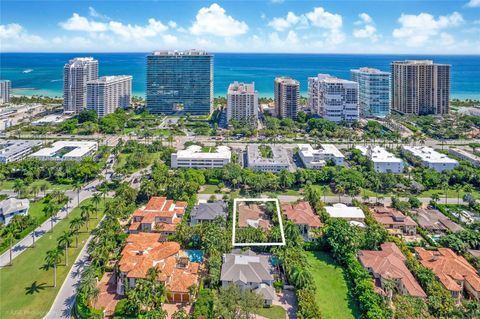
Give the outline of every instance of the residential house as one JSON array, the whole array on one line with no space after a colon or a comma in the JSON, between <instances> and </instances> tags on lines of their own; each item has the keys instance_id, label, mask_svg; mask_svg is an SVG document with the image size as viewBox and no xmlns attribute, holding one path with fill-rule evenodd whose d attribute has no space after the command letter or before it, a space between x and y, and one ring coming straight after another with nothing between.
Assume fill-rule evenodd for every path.
<instances>
[{"instance_id":1,"label":"residential house","mask_svg":"<svg viewBox=\"0 0 480 319\"><path fill-rule=\"evenodd\" d=\"M132 216L129 228L129 233L148 232L159 232L164 238L169 235L174 234L177 226L180 222L185 212L187 206L187 202L183 201L174 202L173 200L169 200L165 197L152 197L144 208L137 209Z\"/></svg>"},{"instance_id":2,"label":"residential house","mask_svg":"<svg viewBox=\"0 0 480 319\"><path fill-rule=\"evenodd\" d=\"M387 281L394 281L398 292L403 295L409 295L417 297L426 298L427 296L421 287L406 266L405 262L406 258L405 257L395 243L383 243L380 251L360 250L358 254L358 258L361 264L373 275L374 279L375 290L382 295L388 295L388 288L385 287Z\"/></svg>"},{"instance_id":3,"label":"residential house","mask_svg":"<svg viewBox=\"0 0 480 319\"><path fill-rule=\"evenodd\" d=\"M406 216L401 212L393 208L381 206L374 206L371 210L373 218L379 223L383 225L387 230L391 234L395 235L414 236L416 235L416 227L417 225L413 219L408 216Z\"/></svg>"},{"instance_id":4,"label":"residential house","mask_svg":"<svg viewBox=\"0 0 480 319\"><path fill-rule=\"evenodd\" d=\"M198 205L194 206L190 214L191 221L191 225L193 225L204 222L210 222L218 218L222 218L222 219L226 220L227 214L227 204L222 200L219 201L200 203Z\"/></svg>"},{"instance_id":5,"label":"residential house","mask_svg":"<svg viewBox=\"0 0 480 319\"><path fill-rule=\"evenodd\" d=\"M284 216L295 224L298 225L303 236L307 239L311 239L312 235L311 230L320 228L322 224L318 215L316 215L311 206L308 202L304 201L299 201L292 203L281 203L281 209Z\"/></svg>"},{"instance_id":6,"label":"residential house","mask_svg":"<svg viewBox=\"0 0 480 319\"><path fill-rule=\"evenodd\" d=\"M444 234L448 232L457 232L463 230L463 227L452 221L444 215L439 211L435 209L418 208L418 209L413 210L413 214L416 216L417 222L421 227L434 234Z\"/></svg>"},{"instance_id":7,"label":"residential house","mask_svg":"<svg viewBox=\"0 0 480 319\"><path fill-rule=\"evenodd\" d=\"M264 305L268 306L271 305L276 296L273 286L274 279L273 274L273 268L270 262L271 256L267 255L258 255L250 250L243 253L237 252L223 255L223 261L220 279L223 287L234 284L243 289L251 289L263 297Z\"/></svg>"},{"instance_id":8,"label":"residential house","mask_svg":"<svg viewBox=\"0 0 480 319\"><path fill-rule=\"evenodd\" d=\"M119 272L117 280L117 293L123 296L126 292L125 285L129 288L134 288L138 279L146 279L148 270L153 267L157 268L159 272L157 279L165 285L168 291L167 298L169 302L189 302L191 298L190 293L190 287L199 284L199 272L200 264L195 262L191 262L186 252L180 249L180 244L176 242L161 242L161 234L157 233L140 233L136 234L130 234L127 239L127 243L121 253L121 258L118 265Z\"/></svg>"},{"instance_id":9,"label":"residential house","mask_svg":"<svg viewBox=\"0 0 480 319\"><path fill-rule=\"evenodd\" d=\"M9 224L13 217L18 215L23 216L28 215L28 212L30 203L28 199L22 199L10 198L0 202L0 223L5 225Z\"/></svg>"},{"instance_id":10,"label":"residential house","mask_svg":"<svg viewBox=\"0 0 480 319\"><path fill-rule=\"evenodd\" d=\"M265 231L271 230L272 224L270 218L268 217L263 208L256 204L252 203L248 204L244 203L240 203L238 206L238 227L249 227L260 228Z\"/></svg>"},{"instance_id":11,"label":"residential house","mask_svg":"<svg viewBox=\"0 0 480 319\"><path fill-rule=\"evenodd\" d=\"M451 293L454 298L461 298L463 291L475 299L480 300L480 277L476 269L467 262L464 257L458 255L448 248L438 248L438 250L427 250L421 247L415 247L416 254L423 266L424 266L432 270L440 281Z\"/></svg>"},{"instance_id":12,"label":"residential house","mask_svg":"<svg viewBox=\"0 0 480 319\"><path fill-rule=\"evenodd\" d=\"M352 206L348 206L342 203L337 203L330 206L326 206L325 209L326 213L332 218L340 218L344 219L352 225L361 227L365 227L364 221L365 215L361 209L357 207Z\"/></svg>"}]
</instances>

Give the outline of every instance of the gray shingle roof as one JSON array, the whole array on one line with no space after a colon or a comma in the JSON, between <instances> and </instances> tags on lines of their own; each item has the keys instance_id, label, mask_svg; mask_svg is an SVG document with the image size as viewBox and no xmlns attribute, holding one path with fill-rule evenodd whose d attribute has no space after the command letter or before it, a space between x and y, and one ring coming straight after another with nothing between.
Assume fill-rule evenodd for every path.
<instances>
[{"instance_id":1,"label":"gray shingle roof","mask_svg":"<svg viewBox=\"0 0 480 319\"><path fill-rule=\"evenodd\" d=\"M221 281L233 282L234 283L238 282L247 283L261 283L267 281L273 281L272 271L272 267L269 261L269 256L257 255L248 252L245 254L224 254L223 263L221 273Z\"/></svg>"},{"instance_id":2,"label":"gray shingle roof","mask_svg":"<svg viewBox=\"0 0 480 319\"><path fill-rule=\"evenodd\" d=\"M201 203L197 205L192 209L191 214L191 219L202 220L213 220L217 217L221 217L226 218L226 203L221 200L216 202L208 203Z\"/></svg>"}]
</instances>

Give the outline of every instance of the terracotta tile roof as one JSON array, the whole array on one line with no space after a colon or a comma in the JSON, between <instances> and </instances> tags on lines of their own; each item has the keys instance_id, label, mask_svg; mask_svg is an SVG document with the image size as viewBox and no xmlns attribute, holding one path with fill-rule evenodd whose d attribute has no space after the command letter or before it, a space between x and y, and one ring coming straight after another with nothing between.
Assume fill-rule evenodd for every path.
<instances>
[{"instance_id":1,"label":"terracotta tile roof","mask_svg":"<svg viewBox=\"0 0 480 319\"><path fill-rule=\"evenodd\" d=\"M129 230L131 231L135 231L139 229L140 225L140 222L132 222L130 226L129 225Z\"/></svg>"},{"instance_id":2,"label":"terracotta tile roof","mask_svg":"<svg viewBox=\"0 0 480 319\"><path fill-rule=\"evenodd\" d=\"M166 202L167 201L166 197L151 197L145 208L145 210L163 210Z\"/></svg>"},{"instance_id":3,"label":"terracotta tile roof","mask_svg":"<svg viewBox=\"0 0 480 319\"><path fill-rule=\"evenodd\" d=\"M467 281L475 291L480 292L480 277L473 266L470 265L463 257L456 254L449 248L439 248L435 251L430 251L420 247L416 247L415 250L422 264L433 271L446 288L451 291L463 291L462 287L456 281Z\"/></svg>"},{"instance_id":4,"label":"terracotta tile roof","mask_svg":"<svg viewBox=\"0 0 480 319\"><path fill-rule=\"evenodd\" d=\"M248 204L250 205L243 204L239 204L238 209L238 227L246 227L251 226L256 228L259 227L264 230L269 230L272 226L271 222L269 218L265 213L263 209L256 204Z\"/></svg>"},{"instance_id":5,"label":"terracotta tile roof","mask_svg":"<svg viewBox=\"0 0 480 319\"><path fill-rule=\"evenodd\" d=\"M385 279L393 279L401 281L408 293L413 296L425 298L426 294L408 269L405 264L406 259L395 243L385 243L381 245L381 251L375 251L363 250L359 251L358 257L363 266L370 269L374 273L379 275ZM378 286L379 282L375 285Z\"/></svg>"},{"instance_id":6,"label":"terracotta tile roof","mask_svg":"<svg viewBox=\"0 0 480 319\"><path fill-rule=\"evenodd\" d=\"M380 206L374 206L371 212L376 221L384 225L390 225L413 226L417 226L414 220L408 216L406 216L398 210L392 208Z\"/></svg>"},{"instance_id":7,"label":"terracotta tile roof","mask_svg":"<svg viewBox=\"0 0 480 319\"><path fill-rule=\"evenodd\" d=\"M303 225L307 225L311 227L320 227L322 224L318 216L314 212L312 208L308 202L304 201L293 203L282 203L281 208L284 215L286 215L287 219L290 220L296 224Z\"/></svg>"},{"instance_id":8,"label":"terracotta tile roof","mask_svg":"<svg viewBox=\"0 0 480 319\"><path fill-rule=\"evenodd\" d=\"M128 278L146 278L148 268L155 267L161 271L158 276L158 280L164 282L171 292L188 292L188 288L193 284L198 284L198 277L199 263L188 262L188 257L181 257L187 255L180 249L180 245L176 242L159 242L161 235L157 233L141 233L137 234L130 234L127 240L127 244L122 251L119 266L121 272L125 273Z\"/></svg>"}]
</instances>

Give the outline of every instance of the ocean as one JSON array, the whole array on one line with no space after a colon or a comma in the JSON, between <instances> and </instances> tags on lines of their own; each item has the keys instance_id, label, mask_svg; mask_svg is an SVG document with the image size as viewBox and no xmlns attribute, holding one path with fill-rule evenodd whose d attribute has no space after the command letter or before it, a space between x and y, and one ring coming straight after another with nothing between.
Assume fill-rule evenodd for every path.
<instances>
[{"instance_id":1,"label":"ocean","mask_svg":"<svg viewBox=\"0 0 480 319\"><path fill-rule=\"evenodd\" d=\"M451 94L452 98L471 99L480 99L480 56L438 55L364 55L342 54L261 54L215 53L214 58L214 96L224 96L230 82L237 81L250 82L254 81L256 89L260 96L273 97L273 81L276 76L289 76L301 81L301 94L307 96L307 78L320 73L328 73L341 78L350 79L350 69L361 67L372 67L389 72L391 61L410 59L430 59L438 63L452 64L451 77ZM146 64L146 53L0 53L0 79L8 79L12 81L13 95L34 95L61 96L63 84L63 66L69 59L80 56L91 56L99 60L99 75L120 75L124 74L133 76L133 94L144 96Z\"/></svg>"}]
</instances>

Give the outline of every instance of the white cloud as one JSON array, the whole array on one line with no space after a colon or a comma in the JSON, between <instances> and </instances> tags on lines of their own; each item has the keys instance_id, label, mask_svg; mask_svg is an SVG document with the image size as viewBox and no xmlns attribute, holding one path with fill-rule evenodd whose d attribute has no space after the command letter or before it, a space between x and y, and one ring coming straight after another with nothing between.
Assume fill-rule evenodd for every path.
<instances>
[{"instance_id":1,"label":"white cloud","mask_svg":"<svg viewBox=\"0 0 480 319\"><path fill-rule=\"evenodd\" d=\"M235 20L232 16L226 15L226 11L216 3L214 3L209 7L204 7L199 10L196 16L196 20L190 28L190 32L195 35L210 34L217 36L228 37L237 36L246 33L248 29L248 25L243 21Z\"/></svg>"},{"instance_id":2,"label":"white cloud","mask_svg":"<svg viewBox=\"0 0 480 319\"><path fill-rule=\"evenodd\" d=\"M107 16L96 11L96 9L90 6L88 9L89 9L89 15L92 17L106 20L110 20L111 19Z\"/></svg>"},{"instance_id":3,"label":"white cloud","mask_svg":"<svg viewBox=\"0 0 480 319\"><path fill-rule=\"evenodd\" d=\"M315 26L322 28L334 30L332 29L341 29L343 21L342 20L342 16L338 14L331 13L326 11L321 7L316 7L310 12L305 15L311 23Z\"/></svg>"},{"instance_id":4,"label":"white cloud","mask_svg":"<svg viewBox=\"0 0 480 319\"><path fill-rule=\"evenodd\" d=\"M162 38L163 40L166 44L176 44L178 41L177 37L173 35L167 34L165 36L164 34Z\"/></svg>"},{"instance_id":5,"label":"white cloud","mask_svg":"<svg viewBox=\"0 0 480 319\"><path fill-rule=\"evenodd\" d=\"M173 29L177 28L177 23L174 21L169 21L168 24L169 27Z\"/></svg>"},{"instance_id":6,"label":"white cloud","mask_svg":"<svg viewBox=\"0 0 480 319\"><path fill-rule=\"evenodd\" d=\"M298 43L298 37L295 31L291 30L290 30L287 36L287 44L289 44L289 45Z\"/></svg>"},{"instance_id":7,"label":"white cloud","mask_svg":"<svg viewBox=\"0 0 480 319\"><path fill-rule=\"evenodd\" d=\"M413 47L422 46L433 37L438 36L441 30L461 25L464 21L462 16L459 12L454 12L450 15L446 16L439 16L438 19L428 13L421 13L418 15L410 15L402 14L398 20L401 26L402 27L393 30L393 37L401 40L405 40L405 45Z\"/></svg>"},{"instance_id":8,"label":"white cloud","mask_svg":"<svg viewBox=\"0 0 480 319\"><path fill-rule=\"evenodd\" d=\"M97 32L102 32L107 31L108 25L105 23L93 21L88 20L86 17L81 16L77 13L73 13L72 17L70 17L67 21L59 23L63 29L71 31L76 31Z\"/></svg>"},{"instance_id":9,"label":"white cloud","mask_svg":"<svg viewBox=\"0 0 480 319\"><path fill-rule=\"evenodd\" d=\"M379 36L377 34L377 30L374 23L373 19L366 13L360 13L359 16L360 20L356 21L355 24L356 25L360 26L360 28L355 28L353 32L353 36L356 38L367 38L374 42L378 41Z\"/></svg>"},{"instance_id":10,"label":"white cloud","mask_svg":"<svg viewBox=\"0 0 480 319\"><path fill-rule=\"evenodd\" d=\"M480 7L480 0L471 0L465 5L468 7L473 8Z\"/></svg>"},{"instance_id":11,"label":"white cloud","mask_svg":"<svg viewBox=\"0 0 480 319\"><path fill-rule=\"evenodd\" d=\"M46 42L42 37L28 33L20 24L14 23L10 23L12 24L0 25L0 40L9 40L7 41L2 41L0 46L2 51L18 50L22 50L34 48Z\"/></svg>"},{"instance_id":12,"label":"white cloud","mask_svg":"<svg viewBox=\"0 0 480 319\"><path fill-rule=\"evenodd\" d=\"M298 23L302 20L302 16L298 16L294 13L290 11L289 11L286 17L285 18L281 17L275 17L267 24L276 30L277 31L281 32L285 30L290 28Z\"/></svg>"},{"instance_id":13,"label":"white cloud","mask_svg":"<svg viewBox=\"0 0 480 319\"><path fill-rule=\"evenodd\" d=\"M443 31L440 35L440 40L443 46L444 45L449 46L455 43L455 39L454 38L451 34L444 32Z\"/></svg>"},{"instance_id":14,"label":"white cloud","mask_svg":"<svg viewBox=\"0 0 480 319\"><path fill-rule=\"evenodd\" d=\"M127 24L126 25L120 22L112 21L109 22L109 28L112 32L121 36L127 39L133 39L147 37L152 37L157 35L167 30L169 28L160 21L153 18L149 18L147 26L142 26Z\"/></svg>"}]
</instances>

